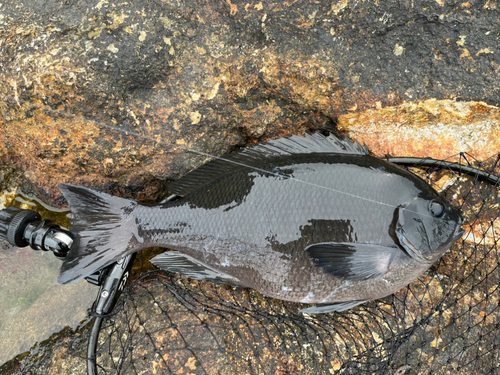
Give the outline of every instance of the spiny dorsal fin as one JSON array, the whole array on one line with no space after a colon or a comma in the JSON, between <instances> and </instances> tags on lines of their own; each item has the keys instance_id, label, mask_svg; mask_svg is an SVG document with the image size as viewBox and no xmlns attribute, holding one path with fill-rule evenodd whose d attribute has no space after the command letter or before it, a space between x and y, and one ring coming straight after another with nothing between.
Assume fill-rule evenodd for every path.
<instances>
[{"instance_id":1,"label":"spiny dorsal fin","mask_svg":"<svg viewBox=\"0 0 500 375\"><path fill-rule=\"evenodd\" d=\"M366 146L362 146L356 141L353 143L347 136L341 140L333 135L325 136L320 133L316 133L312 135L306 134L303 136L294 135L288 138L281 138L240 150L211 161L186 175L180 179L169 184L169 192L181 196L185 196L218 177L228 174L242 166L252 166L266 157L284 156L298 154L323 153L332 153L356 155L369 155Z\"/></svg>"},{"instance_id":2,"label":"spiny dorsal fin","mask_svg":"<svg viewBox=\"0 0 500 375\"><path fill-rule=\"evenodd\" d=\"M278 155L287 155L313 153L332 153L362 155L368 155L369 153L366 146L362 146L356 141L352 142L346 135L342 140L337 138L332 134L325 136L320 133L315 133L312 135L306 134L303 136L294 135L288 138L281 138L251 147L243 150L242 153L252 153Z\"/></svg>"}]
</instances>

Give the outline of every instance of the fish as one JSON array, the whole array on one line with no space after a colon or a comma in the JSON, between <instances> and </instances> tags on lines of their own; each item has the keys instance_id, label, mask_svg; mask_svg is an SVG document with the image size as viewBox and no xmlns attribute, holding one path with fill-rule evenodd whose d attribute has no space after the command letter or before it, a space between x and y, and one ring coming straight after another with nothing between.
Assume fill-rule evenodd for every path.
<instances>
[{"instance_id":1,"label":"fish","mask_svg":"<svg viewBox=\"0 0 500 375\"><path fill-rule=\"evenodd\" d=\"M170 184L167 190L178 198L155 205L149 205L72 184L59 184L58 187L68 202L72 215L71 231L77 239L64 260L58 280L59 284L68 284L79 280L131 253L150 247L163 247L169 250L153 258L152 263L161 269L191 278L253 289L266 296L282 300L313 305L300 311L307 314L314 314L344 311L369 301L386 297L403 288L424 273L464 235L462 214L426 182L409 171L387 161L370 155L366 146L348 139L317 133L278 139L246 148L209 162Z\"/></svg>"}]
</instances>

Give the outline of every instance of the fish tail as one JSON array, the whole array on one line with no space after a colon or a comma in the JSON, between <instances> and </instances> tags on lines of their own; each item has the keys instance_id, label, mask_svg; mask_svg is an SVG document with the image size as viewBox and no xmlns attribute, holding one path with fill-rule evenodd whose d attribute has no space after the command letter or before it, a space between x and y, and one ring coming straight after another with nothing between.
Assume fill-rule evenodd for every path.
<instances>
[{"instance_id":1,"label":"fish tail","mask_svg":"<svg viewBox=\"0 0 500 375\"><path fill-rule=\"evenodd\" d=\"M72 221L70 230L75 236L75 240L63 263L58 279L58 284L67 284L75 282L116 261L122 257L141 249L141 239L138 234L138 229L133 210L139 205L135 201L113 196L84 187L67 184L59 184L58 187L68 202L72 215Z\"/></svg>"}]
</instances>

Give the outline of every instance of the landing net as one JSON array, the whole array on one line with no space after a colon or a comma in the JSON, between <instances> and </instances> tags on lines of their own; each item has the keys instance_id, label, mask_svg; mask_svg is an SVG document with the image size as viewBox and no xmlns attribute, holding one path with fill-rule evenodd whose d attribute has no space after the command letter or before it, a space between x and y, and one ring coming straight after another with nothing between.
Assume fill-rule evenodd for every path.
<instances>
[{"instance_id":1,"label":"landing net","mask_svg":"<svg viewBox=\"0 0 500 375\"><path fill-rule=\"evenodd\" d=\"M499 312L500 256L498 246L500 235L500 202L498 182L484 180L484 175L468 176L443 165L437 167L427 166L409 168L426 180L463 212L466 234L430 270L396 294L380 300L370 302L346 312L320 315L304 315L297 312L304 305L267 298L252 290L195 281L173 274L157 271L144 272L128 286L110 318L106 319L99 334L97 363L100 374L274 374L494 374L500 372L500 319ZM474 167L488 174L500 176L499 154L481 163L466 154L461 154L449 160ZM88 341L88 335L83 334L78 340ZM77 352L73 354L85 357L85 353Z\"/></svg>"}]
</instances>

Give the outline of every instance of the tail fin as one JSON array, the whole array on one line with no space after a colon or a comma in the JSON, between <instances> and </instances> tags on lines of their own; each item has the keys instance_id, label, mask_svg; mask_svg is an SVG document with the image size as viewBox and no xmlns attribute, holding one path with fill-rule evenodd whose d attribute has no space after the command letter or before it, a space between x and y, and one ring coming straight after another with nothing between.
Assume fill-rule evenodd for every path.
<instances>
[{"instance_id":1,"label":"tail fin","mask_svg":"<svg viewBox=\"0 0 500 375\"><path fill-rule=\"evenodd\" d=\"M68 184L59 184L58 187L68 202L73 216L70 230L76 237L75 241L64 261L58 279L59 284L68 284L79 280L112 263L124 256L140 249L141 245L133 210L138 204L133 201L113 196L87 188Z\"/></svg>"}]
</instances>

